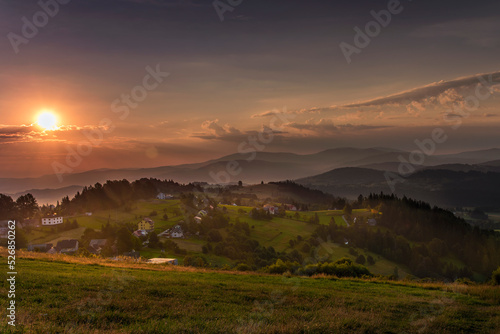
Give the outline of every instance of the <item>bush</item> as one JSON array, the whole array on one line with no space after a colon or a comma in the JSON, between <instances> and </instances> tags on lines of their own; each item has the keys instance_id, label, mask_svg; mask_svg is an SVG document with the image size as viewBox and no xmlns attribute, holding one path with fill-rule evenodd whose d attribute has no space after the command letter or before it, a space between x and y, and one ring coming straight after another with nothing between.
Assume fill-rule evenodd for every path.
<instances>
[{"instance_id":1,"label":"bush","mask_svg":"<svg viewBox=\"0 0 500 334\"><path fill-rule=\"evenodd\" d=\"M351 248L353 247L349 248L349 253L354 256L358 256L358 252L353 248Z\"/></svg>"},{"instance_id":2,"label":"bush","mask_svg":"<svg viewBox=\"0 0 500 334\"><path fill-rule=\"evenodd\" d=\"M367 261L369 265L374 265L375 263L375 262L374 258L370 255L367 256Z\"/></svg>"},{"instance_id":3,"label":"bush","mask_svg":"<svg viewBox=\"0 0 500 334\"><path fill-rule=\"evenodd\" d=\"M500 267L496 269L492 274L492 280L493 284L498 285L500 285Z\"/></svg>"},{"instance_id":4,"label":"bush","mask_svg":"<svg viewBox=\"0 0 500 334\"><path fill-rule=\"evenodd\" d=\"M366 263L366 259L365 259L364 255L359 255L356 260L356 263L363 265Z\"/></svg>"},{"instance_id":5,"label":"bush","mask_svg":"<svg viewBox=\"0 0 500 334\"><path fill-rule=\"evenodd\" d=\"M189 255L184 258L184 264L185 266L200 267L204 267L208 266L208 262L207 261L204 257L200 256L193 256Z\"/></svg>"},{"instance_id":6,"label":"bush","mask_svg":"<svg viewBox=\"0 0 500 334\"><path fill-rule=\"evenodd\" d=\"M234 268L238 271L250 271L251 269L247 264L243 263L240 263Z\"/></svg>"}]
</instances>

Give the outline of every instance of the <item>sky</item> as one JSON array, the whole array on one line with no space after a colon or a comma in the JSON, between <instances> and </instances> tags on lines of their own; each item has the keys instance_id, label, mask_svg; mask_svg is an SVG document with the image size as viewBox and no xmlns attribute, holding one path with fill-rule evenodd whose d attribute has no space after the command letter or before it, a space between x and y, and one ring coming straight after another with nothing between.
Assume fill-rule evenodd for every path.
<instances>
[{"instance_id":1,"label":"sky","mask_svg":"<svg viewBox=\"0 0 500 334\"><path fill-rule=\"evenodd\" d=\"M409 150L415 149L415 141L431 138L434 128L444 129L448 139L436 147L439 154L500 147L498 134L500 94L500 3L496 1L363 1L157 0L23 0L0 0L0 177L34 177L59 171L74 172L103 168L148 167L198 162L234 153L249 145L270 152L310 153L337 147L388 147ZM48 129L41 126L40 113L49 112L57 118L57 123Z\"/></svg>"}]
</instances>

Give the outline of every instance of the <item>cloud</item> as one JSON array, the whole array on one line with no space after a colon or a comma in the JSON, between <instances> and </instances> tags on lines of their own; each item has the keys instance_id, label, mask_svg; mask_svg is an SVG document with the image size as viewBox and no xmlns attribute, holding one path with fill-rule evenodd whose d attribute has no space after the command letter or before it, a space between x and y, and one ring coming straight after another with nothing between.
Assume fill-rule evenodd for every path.
<instances>
[{"instance_id":1,"label":"cloud","mask_svg":"<svg viewBox=\"0 0 500 334\"><path fill-rule=\"evenodd\" d=\"M463 98L458 91L459 88L476 88L478 84L482 84L488 87L494 86L500 84L500 71L489 73L479 74L463 77L448 81L440 81L395 94L357 103L347 104L342 107L347 108L371 107L389 105L395 105L397 106L410 104L415 101L423 103L436 102L440 104L447 104L455 102Z\"/></svg>"},{"instance_id":2,"label":"cloud","mask_svg":"<svg viewBox=\"0 0 500 334\"><path fill-rule=\"evenodd\" d=\"M293 114L297 115L302 114L306 114L315 113L319 114L323 111L328 111L331 109L328 107L323 107L325 108L318 107L306 108L308 109L293 110L289 111L285 106L282 110L275 109L268 111L266 111L252 115L251 118L261 118L268 117L285 114Z\"/></svg>"},{"instance_id":3,"label":"cloud","mask_svg":"<svg viewBox=\"0 0 500 334\"><path fill-rule=\"evenodd\" d=\"M196 133L192 134L192 138L193 137L204 139L219 139L223 140L240 138L244 135L240 130L228 124L222 125L219 124L219 119L213 120L207 120L202 123L201 126L206 132Z\"/></svg>"},{"instance_id":4,"label":"cloud","mask_svg":"<svg viewBox=\"0 0 500 334\"><path fill-rule=\"evenodd\" d=\"M297 130L310 132L321 135L326 135L337 134L342 132L351 131L357 131L377 129L381 128L385 128L388 126L377 126L359 125L347 124L339 125L335 125L331 119L320 119L319 121L309 120L304 123L293 122L286 125L287 127L292 128Z\"/></svg>"}]
</instances>

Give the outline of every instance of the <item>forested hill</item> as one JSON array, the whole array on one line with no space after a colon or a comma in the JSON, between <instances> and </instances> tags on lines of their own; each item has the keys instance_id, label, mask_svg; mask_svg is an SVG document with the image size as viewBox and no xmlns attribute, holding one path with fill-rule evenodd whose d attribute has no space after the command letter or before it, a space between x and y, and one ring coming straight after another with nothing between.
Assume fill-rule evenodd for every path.
<instances>
[{"instance_id":1,"label":"forested hill","mask_svg":"<svg viewBox=\"0 0 500 334\"><path fill-rule=\"evenodd\" d=\"M382 195L371 195L366 198L358 198L363 202L355 204L375 208L379 215L377 227L371 227L361 222L354 224L347 228L334 224L319 226L317 232L318 236L329 236L335 241L340 242L347 239L354 246L368 249L396 262L407 265L414 274L420 277L444 277L452 280L458 277L478 278L472 273L477 273L486 277L496 268L500 265L500 234L496 232L483 230L468 224L462 219L456 217L449 211L436 207L432 207L425 202L412 200L405 197L401 199L393 195Z\"/></svg>"}]
</instances>

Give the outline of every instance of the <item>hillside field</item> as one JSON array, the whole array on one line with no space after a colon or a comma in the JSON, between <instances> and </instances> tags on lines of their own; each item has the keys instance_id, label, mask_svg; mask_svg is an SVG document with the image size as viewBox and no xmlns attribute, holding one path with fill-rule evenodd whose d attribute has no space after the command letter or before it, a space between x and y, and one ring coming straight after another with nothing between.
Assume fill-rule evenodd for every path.
<instances>
[{"instance_id":1,"label":"hillside field","mask_svg":"<svg viewBox=\"0 0 500 334\"><path fill-rule=\"evenodd\" d=\"M68 218L78 220L79 228L66 231L55 231L53 227L44 226L33 230L27 235L29 242L33 244L46 243L46 242L56 244L58 240L69 239L80 239L86 227L98 230L108 222L115 224L137 223L144 217L151 217L155 222L155 232L159 233L175 225L185 218L180 209L180 200L173 200L143 200L135 202L127 213L124 209L104 210L93 212L91 216L81 215ZM226 214L233 222L237 219L242 222L248 223L251 228L251 237L265 247L272 247L278 251L290 251L289 241L300 235L307 240L317 227L306 222L310 218L317 214L321 224L328 225L332 217L337 225L346 226L342 210L331 210L298 212L299 218L294 217L297 212L287 211L285 217L275 217L270 221L252 219L248 214L254 207L244 206L220 205L227 210ZM234 265L234 262L224 257L202 253L202 246L207 242L196 237L196 235L186 239L173 239L181 249L185 249L190 255L204 255L212 266L221 267L225 265ZM394 268L398 266L400 278L404 278L408 271L404 266L388 260L379 255L360 249L355 248L359 254L371 255L377 260L374 265L365 265L374 274L389 276L394 273ZM338 244L325 243L329 250L328 261L334 261L344 257L349 258L354 261L356 257L349 253L349 249ZM177 258L181 265L183 262L183 256L167 253L162 253L160 249L143 248L140 252L142 258L151 258L163 256ZM368 210L362 209L353 210L353 217L361 217L370 215ZM149 215L154 211L158 212L155 217ZM168 219L162 217L167 213Z\"/></svg>"}]
</instances>

